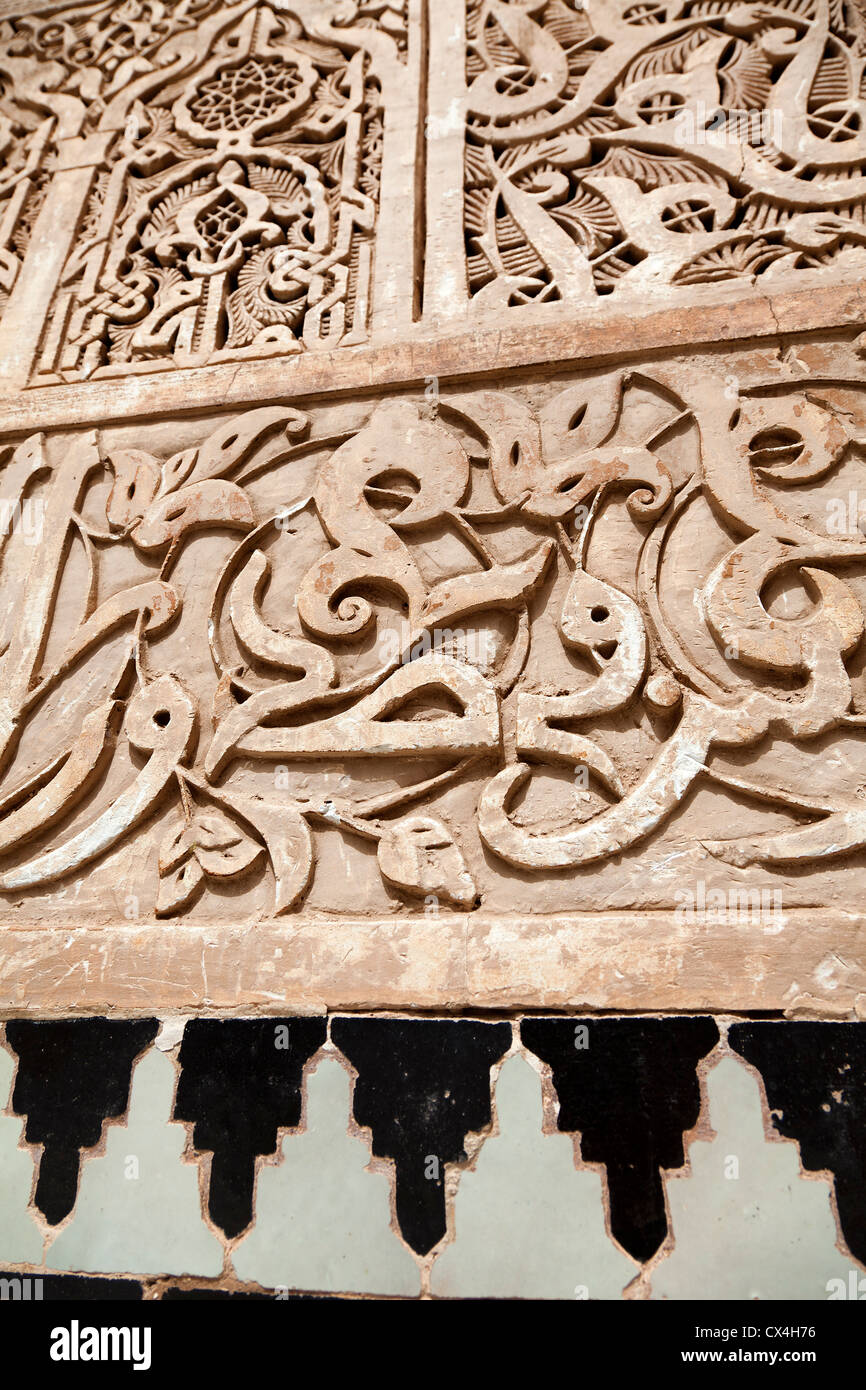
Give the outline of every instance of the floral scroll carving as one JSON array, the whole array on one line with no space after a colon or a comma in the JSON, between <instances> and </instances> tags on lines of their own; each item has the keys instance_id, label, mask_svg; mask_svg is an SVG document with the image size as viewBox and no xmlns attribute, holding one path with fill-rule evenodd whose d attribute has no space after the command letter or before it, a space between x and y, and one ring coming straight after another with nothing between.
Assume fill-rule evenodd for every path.
<instances>
[{"instance_id":1,"label":"floral scroll carving","mask_svg":"<svg viewBox=\"0 0 866 1390\"><path fill-rule=\"evenodd\" d=\"M862 271L864 259L863 211L866 206L863 75L866 49L862 11L850 3L775 1L771 3L635 3L631 0L470 0L466 7L465 270L470 301L478 312L553 301L579 306L664 290L693 293L697 286L771 284L791 272Z\"/></svg>"},{"instance_id":2,"label":"floral scroll carving","mask_svg":"<svg viewBox=\"0 0 866 1390\"><path fill-rule=\"evenodd\" d=\"M702 853L729 865L814 868L866 848L866 821L857 766L866 709L862 679L866 546L856 515L839 524L835 499L866 461L866 401L859 381L770 382L737 392L705 367L683 387L660 370L614 372L533 389L454 391L434 403L404 394L337 416L273 406L224 419L174 454L121 445L96 433L31 438L4 453L4 496L40 512L41 528L8 527L2 559L5 624L0 661L0 891L15 898L65 885L161 819L149 910L164 918L204 909L212 892L241 896L267 879L271 914L298 913L316 879L320 835L336 832L351 852L370 853L395 901L470 910L482 903L489 874L512 872L546 880L588 869L653 842L700 788L718 787L770 815L766 830L722 836L694 809L688 834ZM818 784L810 754L842 739L837 784ZM210 537L222 558L203 585L192 555Z\"/></svg>"}]
</instances>

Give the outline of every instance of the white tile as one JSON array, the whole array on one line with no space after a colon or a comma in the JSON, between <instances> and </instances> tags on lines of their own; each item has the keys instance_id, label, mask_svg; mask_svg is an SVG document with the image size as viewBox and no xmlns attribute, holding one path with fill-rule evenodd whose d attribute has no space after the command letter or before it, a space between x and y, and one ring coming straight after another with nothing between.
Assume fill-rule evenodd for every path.
<instances>
[{"instance_id":1,"label":"white tile","mask_svg":"<svg viewBox=\"0 0 866 1390\"><path fill-rule=\"evenodd\" d=\"M259 1173L254 1228L234 1250L233 1261L238 1277L272 1287L318 1291L343 1291L414 1296L420 1291L420 1276L414 1259L390 1227L389 1183L386 1174L367 1171L371 1151L361 1139L349 1134L350 1086L348 1073L336 1059L324 1057L307 1077L306 1131L283 1136L282 1160L278 1166L264 1165Z\"/></svg>"},{"instance_id":2,"label":"white tile","mask_svg":"<svg viewBox=\"0 0 866 1390\"><path fill-rule=\"evenodd\" d=\"M25 1120L0 1113L0 1264L41 1263L43 1240L39 1229L28 1209L34 1178L34 1160L31 1150L18 1147L23 1132ZM16 1066L7 1052L0 1047L0 1108L5 1108L9 1101Z\"/></svg>"},{"instance_id":3,"label":"white tile","mask_svg":"<svg viewBox=\"0 0 866 1390\"><path fill-rule=\"evenodd\" d=\"M53 1269L112 1273L220 1275L223 1265L223 1246L202 1220L198 1182L198 1166L181 1161L187 1131L180 1123L170 1123L175 1073L171 1060L157 1049L149 1049L137 1064L133 1074L128 1124L107 1127L105 1155L83 1158L78 1199L69 1224L63 1228L48 1252L47 1265Z\"/></svg>"},{"instance_id":4,"label":"white tile","mask_svg":"<svg viewBox=\"0 0 866 1390\"><path fill-rule=\"evenodd\" d=\"M437 1258L432 1275L431 1291L441 1296L616 1299L640 1268L613 1243L605 1229L601 1178L597 1171L575 1169L572 1139L567 1134L543 1134L541 1085L537 1073L521 1056L515 1056L504 1062L494 1094L499 1132L485 1140L475 1169L461 1175L455 1206L456 1240Z\"/></svg>"},{"instance_id":5,"label":"white tile","mask_svg":"<svg viewBox=\"0 0 866 1390\"><path fill-rule=\"evenodd\" d=\"M767 1140L763 1129L760 1086L753 1072L733 1057L724 1057L707 1075L710 1120L716 1139L694 1141L687 1152L692 1176L667 1175L666 1182L675 1247L652 1276L652 1298L718 1300L822 1300L828 1298L827 1282L835 1277L846 1279L853 1263L836 1249L836 1228L830 1204L830 1186L826 1180L801 1176L798 1146L792 1142Z\"/></svg>"}]
</instances>

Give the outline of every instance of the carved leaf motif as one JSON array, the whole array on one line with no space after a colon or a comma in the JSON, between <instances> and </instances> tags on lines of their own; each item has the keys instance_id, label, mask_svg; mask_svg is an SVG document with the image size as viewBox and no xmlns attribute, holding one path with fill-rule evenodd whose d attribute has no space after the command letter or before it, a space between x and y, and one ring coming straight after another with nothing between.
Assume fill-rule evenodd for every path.
<instances>
[{"instance_id":1,"label":"carved leaf motif","mask_svg":"<svg viewBox=\"0 0 866 1390\"><path fill-rule=\"evenodd\" d=\"M232 878L243 874L263 852L262 847L221 809L208 807L197 810L191 821L172 828L162 845L159 858L160 883L156 908L157 915L166 915L177 911L191 901L200 890L206 877Z\"/></svg>"},{"instance_id":2,"label":"carved leaf motif","mask_svg":"<svg viewBox=\"0 0 866 1390\"><path fill-rule=\"evenodd\" d=\"M280 817L262 814L256 816L255 824L266 842L276 880L275 901L275 914L280 915L298 904L309 886L314 864L314 847L311 833L305 818L293 808L287 807Z\"/></svg>"},{"instance_id":3,"label":"carved leaf motif","mask_svg":"<svg viewBox=\"0 0 866 1390\"><path fill-rule=\"evenodd\" d=\"M59 760L61 765L47 781L44 767L0 800L0 851L5 850L48 825L64 819L78 799L88 791L104 768L110 753L112 738L118 722L119 702L109 698L84 718L80 732L69 749L62 752ZM22 801L22 792L27 790L27 799ZM16 806L10 814L6 814L10 805ZM54 770L49 763L47 771Z\"/></svg>"},{"instance_id":4,"label":"carved leaf motif","mask_svg":"<svg viewBox=\"0 0 866 1390\"><path fill-rule=\"evenodd\" d=\"M196 463L199 452L197 448L190 448L177 453L168 459L163 466L162 473L162 483L159 491L161 496L176 490L188 479Z\"/></svg>"},{"instance_id":5,"label":"carved leaf motif","mask_svg":"<svg viewBox=\"0 0 866 1390\"><path fill-rule=\"evenodd\" d=\"M464 575L443 581L431 590L420 611L420 616L425 625L442 624L489 607L510 608L522 602L537 586L543 577L554 550L554 541L547 540L528 556L516 562L495 565L486 571Z\"/></svg>"},{"instance_id":6,"label":"carved leaf motif","mask_svg":"<svg viewBox=\"0 0 866 1390\"><path fill-rule=\"evenodd\" d=\"M281 407L267 407L247 412L232 419L211 434L199 449L196 463L189 480L196 483L209 479L227 476L237 470L269 436L279 435L278 442L285 446L286 434L300 434L308 425L308 417L301 412Z\"/></svg>"},{"instance_id":7,"label":"carved leaf motif","mask_svg":"<svg viewBox=\"0 0 866 1390\"><path fill-rule=\"evenodd\" d=\"M559 392L539 412L544 459L546 464L574 457L577 452L595 448L610 437L618 418L622 404L624 382L622 374L614 372L602 380L576 384Z\"/></svg>"},{"instance_id":8,"label":"carved leaf motif","mask_svg":"<svg viewBox=\"0 0 866 1390\"><path fill-rule=\"evenodd\" d=\"M170 871L160 880L155 911L157 916L165 916L174 914L187 905L200 893L204 884L204 871L195 857L190 857Z\"/></svg>"},{"instance_id":9,"label":"carved leaf motif","mask_svg":"<svg viewBox=\"0 0 866 1390\"><path fill-rule=\"evenodd\" d=\"M457 907L468 907L475 901L476 889L463 855L446 826L434 817L418 814L410 816L386 829L379 842L377 858L382 876L387 882L416 896L433 896Z\"/></svg>"},{"instance_id":10,"label":"carved leaf motif","mask_svg":"<svg viewBox=\"0 0 866 1390\"><path fill-rule=\"evenodd\" d=\"M228 878L241 874L256 861L263 849L220 809L199 812L194 822L194 844L193 853L207 875Z\"/></svg>"},{"instance_id":11,"label":"carved leaf motif","mask_svg":"<svg viewBox=\"0 0 866 1390\"><path fill-rule=\"evenodd\" d=\"M141 450L117 450L106 458L114 474L114 482L106 506L106 519L111 529L124 530L141 518L154 499L160 482L160 469L157 460L151 455Z\"/></svg>"},{"instance_id":12,"label":"carved leaf motif","mask_svg":"<svg viewBox=\"0 0 866 1390\"><path fill-rule=\"evenodd\" d=\"M3 890L30 887L53 881L97 859L148 816L174 777L176 768L187 757L196 734L196 710L193 702L179 680L169 675L161 675L140 688L127 705L123 725L126 736L133 748L151 754L133 782L92 822L62 844L7 872L0 879Z\"/></svg>"},{"instance_id":13,"label":"carved leaf motif","mask_svg":"<svg viewBox=\"0 0 866 1390\"><path fill-rule=\"evenodd\" d=\"M191 828L186 822L182 822L168 833L160 848L159 859L159 872L161 877L167 875L190 856L192 847Z\"/></svg>"},{"instance_id":14,"label":"carved leaf motif","mask_svg":"<svg viewBox=\"0 0 866 1390\"><path fill-rule=\"evenodd\" d=\"M275 914L280 915L298 904L309 886L314 866L314 846L307 820L293 804L275 804L256 797L234 795L221 790L219 794L239 816L258 832L266 846L275 878Z\"/></svg>"},{"instance_id":15,"label":"carved leaf motif","mask_svg":"<svg viewBox=\"0 0 866 1390\"><path fill-rule=\"evenodd\" d=\"M240 468L268 437L277 435L276 444L285 448L285 435L302 433L309 423L307 415L284 407L269 407L247 412L226 422L214 431L200 447L182 450L168 459L163 466L159 496L164 497L186 484L199 484L207 480L226 477Z\"/></svg>"}]
</instances>

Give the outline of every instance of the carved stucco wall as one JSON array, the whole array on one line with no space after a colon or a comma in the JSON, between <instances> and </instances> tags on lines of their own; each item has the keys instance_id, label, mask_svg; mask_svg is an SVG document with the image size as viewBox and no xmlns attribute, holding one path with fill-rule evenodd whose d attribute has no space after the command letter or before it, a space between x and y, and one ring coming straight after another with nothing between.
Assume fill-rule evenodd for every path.
<instances>
[{"instance_id":1,"label":"carved stucco wall","mask_svg":"<svg viewBox=\"0 0 866 1390\"><path fill-rule=\"evenodd\" d=\"M126 1113L132 1064L163 1021L163 1051L181 1047L173 1123L206 1121L181 1099L196 1044L182 1020L397 1015L419 1040L429 1094L448 1095L449 1014L466 1013L506 1032L472 1054L482 1080L442 1150L442 1210L412 1237L425 1201L362 1095L366 1059L349 1021L311 1034L287 1109L273 1108L248 1163L276 1152L277 1131L301 1129L304 1066L323 1047L355 1076L353 1125L397 1184L392 1228L418 1257L454 1239L456 1178L491 1134L490 1069L515 1048L544 1079L544 1127L583 1134L576 1173L605 1171L608 1254L624 1260L603 1287L650 1296L647 1261L672 1251L658 1173L683 1166L683 1134L709 1135L707 1075L740 1055L764 1077L751 1101L771 1128L775 1063L726 1038L737 1015L824 1020L812 1118L789 1131L805 1168L835 1176L838 1250L862 1260L862 1198L840 1198L840 1177L863 1153L814 1135L838 1066L862 1077L866 985L862 910L866 416L862 283L866 257L866 18L857 4L536 0L100 2L0 7L0 916L0 1006L18 1076L4 1121L31 1113L54 1072L25 1059L39 1029L126 1019L128 1056L91 1139L82 1120L72 1148L97 1144L103 1120ZM566 1122L568 1080L519 1016L541 1011L569 1030L591 1012L671 1015L664 1026L710 1025L671 1101L673 1139L655 1133L651 1082L640 1135L652 1171L638 1220L615 1195L619 1139L592 1140L592 1116ZM24 1205L50 1245L76 1200L77 1169L51 1170ZM20 1267L154 1275L216 1271L81 1260L60 1266L25 1253ZM237 1239L251 1167L223 1180L242 1213L208 1207L214 1239ZM525 1127L535 1106L510 1059L500 1079ZM651 1046L642 1033L611 1082L622 1089ZM222 1139L187 1129L185 1161L229 1143ZM441 1286L423 1265L424 1292L465 1293L458 1264ZM262 1251L247 1278L278 1284ZM47 1130L34 1120L25 1137L38 1158Z\"/></svg>"}]
</instances>

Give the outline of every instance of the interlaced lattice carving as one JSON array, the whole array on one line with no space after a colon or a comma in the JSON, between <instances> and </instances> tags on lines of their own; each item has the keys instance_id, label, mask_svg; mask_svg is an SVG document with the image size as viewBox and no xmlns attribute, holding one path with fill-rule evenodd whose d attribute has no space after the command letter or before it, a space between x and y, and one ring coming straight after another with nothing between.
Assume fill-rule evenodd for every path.
<instances>
[{"instance_id":1,"label":"interlaced lattice carving","mask_svg":"<svg viewBox=\"0 0 866 1390\"><path fill-rule=\"evenodd\" d=\"M177 6L167 45L157 42L170 18L149 11L144 54L125 70L130 84L120 92L120 68L80 85L100 95L76 121L123 122L108 146L109 174L96 176L80 221L85 234L67 261L37 367L37 380L47 382L160 364L190 365L243 354L270 355L363 340L367 333L382 140L382 83L371 69L397 47L393 33L378 28L372 17L310 11L316 23L346 39L343 46L310 36L299 17L250 0L239 0L233 7ZM32 48L38 38L70 66L73 57L96 61L94 44L108 18L99 7L85 25L70 19L65 30L31 26L14 41ZM125 40L119 31L98 57ZM154 80L161 65L173 80Z\"/></svg>"},{"instance_id":2,"label":"interlaced lattice carving","mask_svg":"<svg viewBox=\"0 0 866 1390\"><path fill-rule=\"evenodd\" d=\"M169 41L194 33L198 25L219 8L218 0L125 0L120 4L100 0L96 3L76 4L47 14L23 15L0 23L0 72L7 74L19 95L45 112L58 114L65 133L73 134L83 127L95 126L112 101L126 86L162 65Z\"/></svg>"},{"instance_id":3,"label":"interlaced lattice carving","mask_svg":"<svg viewBox=\"0 0 866 1390\"><path fill-rule=\"evenodd\" d=\"M0 174L0 316L18 277L29 243L33 224L43 201L50 174L45 156L50 128L50 122L41 122L34 131L20 121L5 118L0 110L0 158L3 162Z\"/></svg>"}]
</instances>

